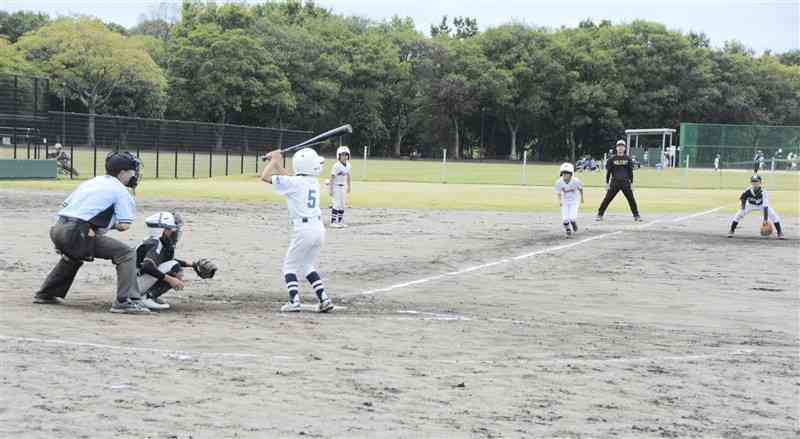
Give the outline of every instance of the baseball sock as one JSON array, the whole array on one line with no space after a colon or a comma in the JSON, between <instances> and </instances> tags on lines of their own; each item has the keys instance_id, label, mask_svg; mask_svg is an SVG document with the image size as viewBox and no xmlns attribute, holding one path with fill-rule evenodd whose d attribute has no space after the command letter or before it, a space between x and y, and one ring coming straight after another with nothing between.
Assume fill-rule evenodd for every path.
<instances>
[{"instance_id":1,"label":"baseball sock","mask_svg":"<svg viewBox=\"0 0 800 439\"><path fill-rule=\"evenodd\" d=\"M730 228L730 231L733 232L735 231L738 225L738 222L736 221L732 221Z\"/></svg>"},{"instance_id":2,"label":"baseball sock","mask_svg":"<svg viewBox=\"0 0 800 439\"><path fill-rule=\"evenodd\" d=\"M293 273L288 273L284 275L287 288L289 295L289 302L294 303L299 302L299 286L297 276Z\"/></svg>"},{"instance_id":3,"label":"baseball sock","mask_svg":"<svg viewBox=\"0 0 800 439\"><path fill-rule=\"evenodd\" d=\"M338 222L341 223L342 223L343 220L344 210L339 210L338 213Z\"/></svg>"},{"instance_id":4,"label":"baseball sock","mask_svg":"<svg viewBox=\"0 0 800 439\"><path fill-rule=\"evenodd\" d=\"M328 299L328 297L324 290L324 286L322 281L319 275L315 270L306 276L306 278L312 286L318 298L321 302Z\"/></svg>"},{"instance_id":5,"label":"baseball sock","mask_svg":"<svg viewBox=\"0 0 800 439\"><path fill-rule=\"evenodd\" d=\"M331 223L333 224L337 222L338 212L336 209L332 208L331 209Z\"/></svg>"},{"instance_id":6,"label":"baseball sock","mask_svg":"<svg viewBox=\"0 0 800 439\"><path fill-rule=\"evenodd\" d=\"M576 221L572 221L569 223L571 223L573 230L577 232L578 228Z\"/></svg>"},{"instance_id":7,"label":"baseball sock","mask_svg":"<svg viewBox=\"0 0 800 439\"><path fill-rule=\"evenodd\" d=\"M775 229L779 235L782 234L782 230L781 225L779 222L775 222L777 223L774 223Z\"/></svg>"}]
</instances>

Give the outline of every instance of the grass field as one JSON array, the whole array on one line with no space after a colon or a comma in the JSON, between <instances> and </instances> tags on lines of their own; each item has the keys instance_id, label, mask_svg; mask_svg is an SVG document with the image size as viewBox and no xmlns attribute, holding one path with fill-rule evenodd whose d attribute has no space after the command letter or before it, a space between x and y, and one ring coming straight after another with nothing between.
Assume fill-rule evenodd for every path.
<instances>
[{"instance_id":1,"label":"grass field","mask_svg":"<svg viewBox=\"0 0 800 439\"><path fill-rule=\"evenodd\" d=\"M543 212L557 210L558 206L550 186L518 186L475 184L449 184L402 182L367 181L354 183L349 203L353 208L391 208L457 210L524 211ZM178 179L144 180L137 190L137 197L148 199L208 200L253 203L263 202L278 203L283 202L268 186L252 176L236 176L207 179ZM636 192L642 214L695 212L727 205L726 211L732 212L736 209L739 189L714 190L698 189L638 188ZM26 181L0 182L0 188L26 188L67 192L79 184L80 180L62 180L55 181ZM770 200L782 216L800 216L800 203L798 191L770 191ZM585 215L596 210L604 194L603 187L587 187L585 194L586 204L581 208ZM611 206L610 212L626 212L628 207L621 193ZM323 206L327 206L329 201L326 194L323 198Z\"/></svg>"},{"instance_id":2,"label":"grass field","mask_svg":"<svg viewBox=\"0 0 800 439\"><path fill-rule=\"evenodd\" d=\"M369 159L364 167L364 160L354 159L352 163L354 181L468 184L522 186L551 186L558 175L558 164L537 164L527 165L524 177L521 163L450 162L444 167L441 162L431 161ZM140 156L143 163L143 176L148 179L159 178L172 178L177 174L178 178L200 178L241 175L254 176L262 166L253 153L243 156L232 152L227 158L227 174L225 154L181 153L176 156L174 152L164 151L160 153L157 161L155 152L141 151ZM636 170L636 186L642 188L704 189L725 189L740 190L748 185L749 172L745 170L731 170L716 172L706 169L669 169L662 172L650 168ZM800 172L779 171L774 173L764 172L765 184L773 191L800 191ZM94 167L93 150L76 150L74 159L75 167L81 174L81 178L93 176ZM586 186L603 187L605 172L577 173ZM103 173L103 159L108 151L99 149L97 171ZM7 147L0 147L0 158L10 158L13 151ZM27 155L25 148L20 148L17 156L24 159ZM330 158L325 162L327 171L333 162Z\"/></svg>"}]
</instances>

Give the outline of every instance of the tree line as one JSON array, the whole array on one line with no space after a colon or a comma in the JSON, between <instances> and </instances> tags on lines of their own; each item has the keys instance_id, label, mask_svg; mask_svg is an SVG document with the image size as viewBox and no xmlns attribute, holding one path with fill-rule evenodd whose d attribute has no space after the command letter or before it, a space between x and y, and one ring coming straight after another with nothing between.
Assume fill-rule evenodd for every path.
<instances>
[{"instance_id":1,"label":"tree line","mask_svg":"<svg viewBox=\"0 0 800 439\"><path fill-rule=\"evenodd\" d=\"M219 4L185 0L178 11L155 11L131 29L89 17L57 18L34 12L0 13L0 71L48 76L53 94L63 96L73 111L292 128L319 132L347 122L354 126L353 146L369 145L373 154L398 156L447 148L449 157L520 158L522 149L529 149L534 160L559 160L588 154L599 155L627 128L676 127L681 122L800 125L800 51L758 54L736 41L715 49L705 34L675 32L658 23L639 21L619 24L585 21L575 28L550 29L514 22L480 31L474 17L445 17L426 34L420 32L410 18L396 17L381 21L337 14L312 2L276 1L254 5L231 3Z\"/></svg>"}]
</instances>

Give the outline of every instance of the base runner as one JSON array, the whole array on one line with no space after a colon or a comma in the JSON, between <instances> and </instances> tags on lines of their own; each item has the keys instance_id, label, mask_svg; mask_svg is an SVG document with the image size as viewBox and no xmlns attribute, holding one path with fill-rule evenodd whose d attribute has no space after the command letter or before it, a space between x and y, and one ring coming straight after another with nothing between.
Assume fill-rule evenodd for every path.
<instances>
[{"instance_id":1,"label":"base runner","mask_svg":"<svg viewBox=\"0 0 800 439\"><path fill-rule=\"evenodd\" d=\"M578 231L577 221L579 205L583 203L583 189L582 182L578 178L573 176L574 172L574 166L570 163L563 163L560 168L560 177L555 183L554 190L557 195L562 214L562 222L567 236L571 236L573 233Z\"/></svg>"}]
</instances>

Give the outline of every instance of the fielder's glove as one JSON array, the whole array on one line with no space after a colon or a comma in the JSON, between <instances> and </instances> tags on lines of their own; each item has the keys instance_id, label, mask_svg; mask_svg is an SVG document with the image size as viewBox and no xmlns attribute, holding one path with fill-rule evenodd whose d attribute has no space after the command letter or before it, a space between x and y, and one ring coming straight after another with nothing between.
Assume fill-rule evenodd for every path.
<instances>
[{"instance_id":1,"label":"fielder's glove","mask_svg":"<svg viewBox=\"0 0 800 439\"><path fill-rule=\"evenodd\" d=\"M763 222L760 231L761 236L766 237L770 236L773 232L773 228L771 223L767 221L768 222Z\"/></svg>"},{"instance_id":2,"label":"fielder's glove","mask_svg":"<svg viewBox=\"0 0 800 439\"><path fill-rule=\"evenodd\" d=\"M210 260L205 258L201 258L193 263L192 267L196 273L200 278L205 279L213 278L217 270L217 266Z\"/></svg>"}]
</instances>

